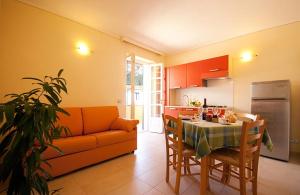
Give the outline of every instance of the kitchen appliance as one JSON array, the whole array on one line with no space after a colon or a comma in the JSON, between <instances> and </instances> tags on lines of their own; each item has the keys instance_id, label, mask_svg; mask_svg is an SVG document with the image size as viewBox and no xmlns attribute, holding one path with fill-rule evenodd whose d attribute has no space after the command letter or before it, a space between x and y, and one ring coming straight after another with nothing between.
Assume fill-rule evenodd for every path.
<instances>
[{"instance_id":1,"label":"kitchen appliance","mask_svg":"<svg viewBox=\"0 0 300 195\"><path fill-rule=\"evenodd\" d=\"M289 159L289 150L290 128L290 80L279 80L277 81L253 82L251 86L252 94L251 113L258 114L266 120L267 129L273 143L273 148L272 152L268 151L266 147L262 145L261 150L261 155L281 160L288 161Z\"/></svg>"}]
</instances>

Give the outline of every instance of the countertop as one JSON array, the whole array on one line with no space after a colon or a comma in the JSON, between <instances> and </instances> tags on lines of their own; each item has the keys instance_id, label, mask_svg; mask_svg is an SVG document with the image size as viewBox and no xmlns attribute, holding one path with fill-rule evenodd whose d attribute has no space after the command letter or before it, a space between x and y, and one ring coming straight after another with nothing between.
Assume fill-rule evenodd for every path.
<instances>
[{"instance_id":1,"label":"countertop","mask_svg":"<svg viewBox=\"0 0 300 195\"><path fill-rule=\"evenodd\" d=\"M202 106L199 107L191 106L175 105L170 105L172 106L165 106L163 107L172 108L202 108ZM209 108L214 107L216 106L212 106L208 105ZM226 106L222 106L222 108L229 108Z\"/></svg>"},{"instance_id":2,"label":"countertop","mask_svg":"<svg viewBox=\"0 0 300 195\"><path fill-rule=\"evenodd\" d=\"M168 107L171 108L199 108L201 107L189 106L176 105L174 106L164 106L168 108Z\"/></svg>"}]
</instances>

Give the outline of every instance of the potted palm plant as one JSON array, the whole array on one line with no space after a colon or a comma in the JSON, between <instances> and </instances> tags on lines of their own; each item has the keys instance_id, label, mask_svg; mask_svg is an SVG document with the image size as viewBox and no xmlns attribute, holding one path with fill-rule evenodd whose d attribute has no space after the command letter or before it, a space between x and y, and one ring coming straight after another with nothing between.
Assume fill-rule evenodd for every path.
<instances>
[{"instance_id":1,"label":"potted palm plant","mask_svg":"<svg viewBox=\"0 0 300 195\"><path fill-rule=\"evenodd\" d=\"M67 127L57 126L56 122L58 119L57 113L60 112L68 115L68 113L58 106L62 100L61 93L67 93L66 80L61 75L63 71L61 69L56 77L46 76L43 79L28 77L22 79L34 81L32 82L37 87L27 92L19 94L11 94L5 95L10 99L4 103L0 103L0 182L8 182L7 195L18 194L28 195L37 192L38 194L47 195L49 192L47 181L51 176L41 167L42 163L48 163L42 159L41 155L48 147L52 147L61 153L60 149L52 145L54 139L59 137L62 131L68 134L69 131Z\"/></svg>"}]
</instances>

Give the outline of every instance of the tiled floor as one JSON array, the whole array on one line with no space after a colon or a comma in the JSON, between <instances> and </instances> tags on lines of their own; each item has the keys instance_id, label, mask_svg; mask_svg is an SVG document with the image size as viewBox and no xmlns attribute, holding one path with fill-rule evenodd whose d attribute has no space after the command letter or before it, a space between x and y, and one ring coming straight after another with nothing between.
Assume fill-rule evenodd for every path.
<instances>
[{"instance_id":1,"label":"tiled floor","mask_svg":"<svg viewBox=\"0 0 300 195\"><path fill-rule=\"evenodd\" d=\"M165 182L165 151L164 138L162 134L140 133L138 137L138 149L135 153L122 156L75 172L55 179L48 183L51 190L63 188L54 194L71 195L82 194L95 195L99 194L120 195L124 195L145 194L149 195L174 194L173 190L175 175L173 170L171 173L171 179L170 184ZM287 163L266 158L261 158L259 168L258 190L260 194L268 195L295 194L300 194L300 165L299 158L292 159L290 163ZM199 176L191 177L184 176L181 181L180 193L186 195L199 194ZM208 194L239 194L238 192L213 181L209 181L211 190ZM249 184L248 189L251 195L251 188Z\"/></svg>"}]
</instances>

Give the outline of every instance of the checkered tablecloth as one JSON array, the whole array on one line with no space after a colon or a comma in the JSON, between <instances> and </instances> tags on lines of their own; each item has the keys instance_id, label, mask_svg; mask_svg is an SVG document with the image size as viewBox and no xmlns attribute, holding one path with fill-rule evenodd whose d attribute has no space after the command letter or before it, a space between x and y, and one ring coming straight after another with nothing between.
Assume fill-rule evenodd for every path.
<instances>
[{"instance_id":1,"label":"checkered tablecloth","mask_svg":"<svg viewBox=\"0 0 300 195\"><path fill-rule=\"evenodd\" d=\"M183 138L184 142L193 147L196 151L196 157L199 158L209 154L212 151L216 149L228 147L236 147L240 145L240 141L242 125L241 121L236 122L238 123L233 123L229 125L223 125L218 123L214 123L205 121L195 122L187 121L183 121ZM272 150L273 145L270 137L268 133L267 128L264 132L262 141L266 147L270 150ZM252 129L253 133L258 130Z\"/></svg>"}]
</instances>

